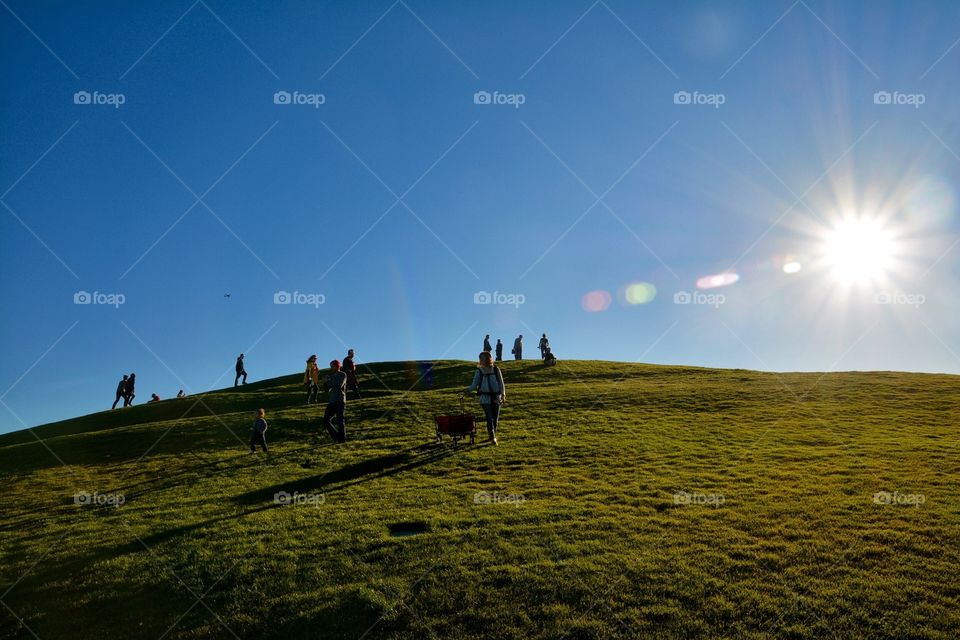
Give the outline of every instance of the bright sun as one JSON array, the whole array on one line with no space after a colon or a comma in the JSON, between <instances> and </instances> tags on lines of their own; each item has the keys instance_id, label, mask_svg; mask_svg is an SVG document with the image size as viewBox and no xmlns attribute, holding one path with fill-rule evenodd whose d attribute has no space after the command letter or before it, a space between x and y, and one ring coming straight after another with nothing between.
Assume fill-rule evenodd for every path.
<instances>
[{"instance_id":1,"label":"bright sun","mask_svg":"<svg viewBox=\"0 0 960 640\"><path fill-rule=\"evenodd\" d=\"M867 218L849 218L841 221L827 233L824 249L824 258L834 277L844 284L862 284L881 280L886 276L892 266L896 252L896 246L891 234L877 221Z\"/></svg>"}]
</instances>

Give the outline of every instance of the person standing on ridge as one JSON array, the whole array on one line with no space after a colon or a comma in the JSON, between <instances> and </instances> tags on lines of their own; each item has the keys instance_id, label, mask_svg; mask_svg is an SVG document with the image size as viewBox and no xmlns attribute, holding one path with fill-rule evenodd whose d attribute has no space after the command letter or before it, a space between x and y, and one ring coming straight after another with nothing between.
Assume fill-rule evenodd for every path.
<instances>
[{"instance_id":1,"label":"person standing on ridge","mask_svg":"<svg viewBox=\"0 0 960 640\"><path fill-rule=\"evenodd\" d=\"M540 351L541 355L541 359L545 359L546 355L549 351L549 341L545 333L544 333L539 341L538 347Z\"/></svg>"},{"instance_id":2,"label":"person standing on ridge","mask_svg":"<svg viewBox=\"0 0 960 640\"><path fill-rule=\"evenodd\" d=\"M345 412L347 377L341 369L341 363L337 360L330 361L331 374L326 381L326 385L328 392L328 402L323 419L323 423L331 437L334 441L342 443L346 442L345 427Z\"/></svg>"},{"instance_id":3,"label":"person standing on ridge","mask_svg":"<svg viewBox=\"0 0 960 640\"><path fill-rule=\"evenodd\" d=\"M491 348L490 337L488 333L484 338L483 345L483 351L489 353L493 351L492 346Z\"/></svg>"},{"instance_id":4,"label":"person standing on ridge","mask_svg":"<svg viewBox=\"0 0 960 640\"><path fill-rule=\"evenodd\" d=\"M306 360L306 370L303 379L307 394L306 401L307 405L318 402L319 388L319 369L316 363L317 357L314 353Z\"/></svg>"},{"instance_id":5,"label":"person standing on ridge","mask_svg":"<svg viewBox=\"0 0 960 640\"><path fill-rule=\"evenodd\" d=\"M522 338L523 338L522 334L515 339L512 351L512 353L517 361L522 360Z\"/></svg>"},{"instance_id":6,"label":"person standing on ridge","mask_svg":"<svg viewBox=\"0 0 960 640\"><path fill-rule=\"evenodd\" d=\"M236 376L234 386L236 387L241 377L243 378L243 385L247 384L247 373L244 366L244 355L242 352L237 359L235 367Z\"/></svg>"},{"instance_id":7,"label":"person standing on ridge","mask_svg":"<svg viewBox=\"0 0 960 640\"><path fill-rule=\"evenodd\" d=\"M112 406L112 409L115 409L120 399L124 397L128 378L127 374L124 374L121 381L118 384L116 391L116 395L115 400Z\"/></svg>"},{"instance_id":8,"label":"person standing on ridge","mask_svg":"<svg viewBox=\"0 0 960 640\"><path fill-rule=\"evenodd\" d=\"M348 388L354 392L358 400L361 396L359 389L358 381L356 373L356 367L354 359L354 349L348 349L348 354L344 359L342 365L343 370L346 375Z\"/></svg>"},{"instance_id":9,"label":"person standing on ridge","mask_svg":"<svg viewBox=\"0 0 960 640\"><path fill-rule=\"evenodd\" d=\"M131 406L135 397L135 389L136 377L135 373L131 373L127 379L124 389L124 407Z\"/></svg>"},{"instance_id":10,"label":"person standing on ridge","mask_svg":"<svg viewBox=\"0 0 960 640\"><path fill-rule=\"evenodd\" d=\"M498 337L495 350L496 354L496 361L500 363L503 359L503 346L502 342Z\"/></svg>"}]
</instances>

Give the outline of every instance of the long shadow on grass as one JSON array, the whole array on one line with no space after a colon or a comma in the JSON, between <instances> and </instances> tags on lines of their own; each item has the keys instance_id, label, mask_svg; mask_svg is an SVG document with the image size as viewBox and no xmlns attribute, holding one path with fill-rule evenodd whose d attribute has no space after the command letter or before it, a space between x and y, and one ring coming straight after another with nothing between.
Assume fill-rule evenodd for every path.
<instances>
[{"instance_id":1,"label":"long shadow on grass","mask_svg":"<svg viewBox=\"0 0 960 640\"><path fill-rule=\"evenodd\" d=\"M357 484L387 477L437 462L454 454L453 447L441 445L422 445L408 449L349 464L329 472L310 477L258 489L233 498L241 505L259 505L273 502L275 494L280 492L295 493L310 493L322 490L326 493L331 493Z\"/></svg>"}]
</instances>

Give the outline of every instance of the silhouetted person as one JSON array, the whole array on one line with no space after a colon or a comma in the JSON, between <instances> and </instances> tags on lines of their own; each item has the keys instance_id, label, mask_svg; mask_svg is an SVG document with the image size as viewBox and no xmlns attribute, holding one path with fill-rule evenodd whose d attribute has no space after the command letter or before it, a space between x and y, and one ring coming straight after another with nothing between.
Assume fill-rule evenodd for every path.
<instances>
[{"instance_id":1,"label":"silhouetted person","mask_svg":"<svg viewBox=\"0 0 960 640\"><path fill-rule=\"evenodd\" d=\"M316 362L317 356L314 354L309 357L306 362L306 370L304 376L304 383L307 394L306 400L307 404L315 403L318 401L319 389L319 369Z\"/></svg>"},{"instance_id":2,"label":"silhouetted person","mask_svg":"<svg viewBox=\"0 0 960 640\"><path fill-rule=\"evenodd\" d=\"M115 400L112 406L112 409L115 409L117 404L124 396L127 383L128 377L127 375L123 375L122 380L118 384L116 391L116 395ZM122 405L126 407L126 404Z\"/></svg>"},{"instance_id":3,"label":"silhouetted person","mask_svg":"<svg viewBox=\"0 0 960 640\"><path fill-rule=\"evenodd\" d=\"M358 400L361 396L356 373L356 366L354 360L354 350L349 348L347 356L343 360L342 368L347 377L347 387L354 392Z\"/></svg>"},{"instance_id":4,"label":"silhouetted person","mask_svg":"<svg viewBox=\"0 0 960 640\"><path fill-rule=\"evenodd\" d=\"M341 369L341 363L337 360L330 361L331 373L326 382L328 393L328 402L323 419L323 423L331 437L336 441L342 443L346 441L345 428L345 412L347 377Z\"/></svg>"},{"instance_id":5,"label":"silhouetted person","mask_svg":"<svg viewBox=\"0 0 960 640\"><path fill-rule=\"evenodd\" d=\"M502 374L499 368L492 363L490 352L483 351L479 355L479 366L475 373L472 383L467 389L467 393L477 390L485 415L489 441L497 445L496 431L499 419L500 408L505 400L505 387Z\"/></svg>"},{"instance_id":6,"label":"silhouetted person","mask_svg":"<svg viewBox=\"0 0 960 640\"><path fill-rule=\"evenodd\" d=\"M512 352L516 360L522 360L522 334L515 339L513 347Z\"/></svg>"},{"instance_id":7,"label":"silhouetted person","mask_svg":"<svg viewBox=\"0 0 960 640\"><path fill-rule=\"evenodd\" d=\"M151 403L158 402L159 402L160 398L156 393L152 393L154 394L151 394L151 400L147 402Z\"/></svg>"},{"instance_id":8,"label":"silhouetted person","mask_svg":"<svg viewBox=\"0 0 960 640\"><path fill-rule=\"evenodd\" d=\"M238 382L242 376L243 380L243 385L247 384L247 373L244 366L244 354L241 353L237 359L235 367L236 374L235 381L235 386L237 386Z\"/></svg>"},{"instance_id":9,"label":"silhouetted person","mask_svg":"<svg viewBox=\"0 0 960 640\"><path fill-rule=\"evenodd\" d=\"M538 347L541 353L541 359L545 359L547 354L549 351L549 342L545 333L544 333L539 341Z\"/></svg>"},{"instance_id":10,"label":"silhouetted person","mask_svg":"<svg viewBox=\"0 0 960 640\"><path fill-rule=\"evenodd\" d=\"M131 406L135 397L135 387L136 377L135 373L131 373L127 379L124 389L124 407Z\"/></svg>"},{"instance_id":11,"label":"silhouetted person","mask_svg":"<svg viewBox=\"0 0 960 640\"><path fill-rule=\"evenodd\" d=\"M176 397L179 398L184 398L186 395L184 391L185 390L179 390Z\"/></svg>"},{"instance_id":12,"label":"silhouetted person","mask_svg":"<svg viewBox=\"0 0 960 640\"><path fill-rule=\"evenodd\" d=\"M488 333L484 338L483 345L483 351L489 353L493 351L492 346L491 348L490 337Z\"/></svg>"},{"instance_id":13,"label":"silhouetted person","mask_svg":"<svg viewBox=\"0 0 960 640\"><path fill-rule=\"evenodd\" d=\"M503 360L502 355L503 357L503 345L501 340L497 339L495 350L496 356L496 361L499 362Z\"/></svg>"},{"instance_id":14,"label":"silhouetted person","mask_svg":"<svg viewBox=\"0 0 960 640\"><path fill-rule=\"evenodd\" d=\"M253 431L250 442L250 454L256 454L256 445L260 445L263 451L267 453L268 451L265 439L265 434L268 428L265 418L265 411L261 407L255 414L255 420L252 431Z\"/></svg>"}]
</instances>

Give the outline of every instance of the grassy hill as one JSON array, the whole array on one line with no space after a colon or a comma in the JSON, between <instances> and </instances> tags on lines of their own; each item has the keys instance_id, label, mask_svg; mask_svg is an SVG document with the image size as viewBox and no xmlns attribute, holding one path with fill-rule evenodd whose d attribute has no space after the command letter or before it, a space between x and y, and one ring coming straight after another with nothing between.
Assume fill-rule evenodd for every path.
<instances>
[{"instance_id":1,"label":"grassy hill","mask_svg":"<svg viewBox=\"0 0 960 640\"><path fill-rule=\"evenodd\" d=\"M299 374L192 397L87 416L0 437L0 637L81 638L845 638L955 638L960 622L960 378L900 373L779 374L600 362L504 363L508 393L498 446L435 444L432 415L456 410L456 392L469 382L474 365L444 360L436 363L380 363L363 371L364 400L348 402L348 443L336 446L318 427L322 407L306 407ZM270 455L247 455L252 410L268 410ZM278 491L304 496L304 504L275 505ZM79 492L95 495L87 505L74 504Z\"/></svg>"}]
</instances>

